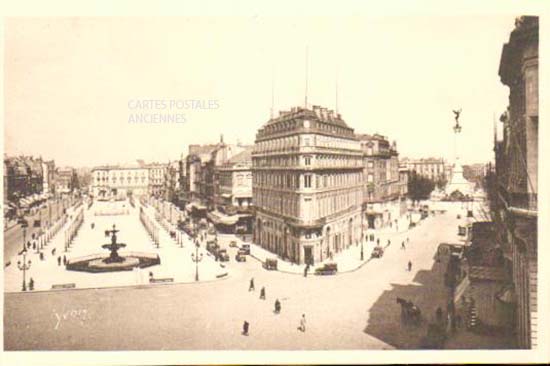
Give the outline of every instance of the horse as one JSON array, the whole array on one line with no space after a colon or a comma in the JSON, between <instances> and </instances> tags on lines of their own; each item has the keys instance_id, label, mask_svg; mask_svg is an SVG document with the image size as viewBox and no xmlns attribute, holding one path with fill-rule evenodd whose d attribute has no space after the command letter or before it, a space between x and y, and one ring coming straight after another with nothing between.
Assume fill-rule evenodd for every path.
<instances>
[{"instance_id":1,"label":"horse","mask_svg":"<svg viewBox=\"0 0 550 366\"><path fill-rule=\"evenodd\" d=\"M401 318L403 323L407 324L420 325L422 318L420 309L411 301L398 297L397 296L396 302L401 305Z\"/></svg>"}]
</instances>

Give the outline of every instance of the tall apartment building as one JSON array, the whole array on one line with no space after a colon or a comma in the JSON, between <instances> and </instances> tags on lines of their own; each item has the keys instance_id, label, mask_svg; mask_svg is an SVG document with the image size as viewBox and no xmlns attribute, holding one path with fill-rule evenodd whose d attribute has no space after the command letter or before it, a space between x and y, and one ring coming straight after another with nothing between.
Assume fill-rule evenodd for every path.
<instances>
[{"instance_id":1,"label":"tall apartment building","mask_svg":"<svg viewBox=\"0 0 550 366\"><path fill-rule=\"evenodd\" d=\"M364 209L365 213L364 218L364 226L368 229L377 229L392 222L402 215L407 209L403 194L402 177L399 172L399 166L398 155L395 142L391 145L386 137L377 134L371 135L366 134L356 135L360 141L363 154L363 170L364 182L363 187Z\"/></svg>"},{"instance_id":2,"label":"tall apartment building","mask_svg":"<svg viewBox=\"0 0 550 366\"><path fill-rule=\"evenodd\" d=\"M504 44L500 61L499 74L502 83L510 88L508 110L500 117L504 125L503 141L495 141L496 173L499 201L494 215L499 225L499 231L507 235L500 235L501 244L511 263L513 282L511 292L515 293L516 315L516 334L519 348L537 348L538 319L537 288L537 223L538 211L537 207L538 151L538 36L539 32L538 17L527 16L516 19L515 29L511 33L508 43Z\"/></svg>"},{"instance_id":3,"label":"tall apartment building","mask_svg":"<svg viewBox=\"0 0 550 366\"><path fill-rule=\"evenodd\" d=\"M270 119L257 133L252 157L253 185L253 199L256 209L255 242L268 250L296 263L315 263L356 243L361 239L362 217L361 213L363 182L363 154L360 143L340 115L314 105L312 109L297 107L287 112L281 112L278 117Z\"/></svg>"}]
</instances>

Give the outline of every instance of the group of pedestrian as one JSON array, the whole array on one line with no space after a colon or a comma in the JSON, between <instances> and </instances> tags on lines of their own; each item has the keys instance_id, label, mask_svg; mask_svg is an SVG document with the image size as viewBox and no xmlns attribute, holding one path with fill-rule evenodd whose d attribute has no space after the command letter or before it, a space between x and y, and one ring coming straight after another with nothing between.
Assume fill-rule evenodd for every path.
<instances>
[{"instance_id":1,"label":"group of pedestrian","mask_svg":"<svg viewBox=\"0 0 550 366\"><path fill-rule=\"evenodd\" d=\"M302 332L305 332L306 328L306 321L305 314L302 314L299 325L297 329ZM246 320L244 320L243 324L242 335L249 336L250 323ZM274 314L280 314L281 310L281 302L277 297L274 303ZM250 278L248 292L255 291L255 285L254 278ZM262 286L260 290L260 295L259 299L266 300L266 293L265 286Z\"/></svg>"}]
</instances>

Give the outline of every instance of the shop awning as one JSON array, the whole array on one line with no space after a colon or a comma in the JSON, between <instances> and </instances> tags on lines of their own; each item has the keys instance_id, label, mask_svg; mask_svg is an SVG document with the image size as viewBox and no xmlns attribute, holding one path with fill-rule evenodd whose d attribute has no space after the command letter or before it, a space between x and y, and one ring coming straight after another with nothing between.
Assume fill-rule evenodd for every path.
<instances>
[{"instance_id":1,"label":"shop awning","mask_svg":"<svg viewBox=\"0 0 550 366\"><path fill-rule=\"evenodd\" d=\"M207 217L216 224L229 225L227 226L235 225L238 221L240 216L236 215L231 216L225 215L217 211L208 212Z\"/></svg>"}]
</instances>

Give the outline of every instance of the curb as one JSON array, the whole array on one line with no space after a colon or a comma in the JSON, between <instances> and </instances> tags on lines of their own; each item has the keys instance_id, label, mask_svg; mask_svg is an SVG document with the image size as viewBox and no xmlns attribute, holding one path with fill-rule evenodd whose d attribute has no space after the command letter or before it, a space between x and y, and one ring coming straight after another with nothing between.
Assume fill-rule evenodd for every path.
<instances>
[{"instance_id":1,"label":"curb","mask_svg":"<svg viewBox=\"0 0 550 366\"><path fill-rule=\"evenodd\" d=\"M221 276L217 275L215 279L201 281L181 282L171 282L151 284L149 283L145 284L133 285L129 285L125 286L121 285L108 287L93 287L75 288L53 289L42 290L24 291L5 291L3 296L10 294L21 294L44 293L74 291L97 290L129 289L131 288L138 289L143 289L161 286L191 285L207 284L224 280L230 278L229 273L227 272Z\"/></svg>"}]
</instances>

